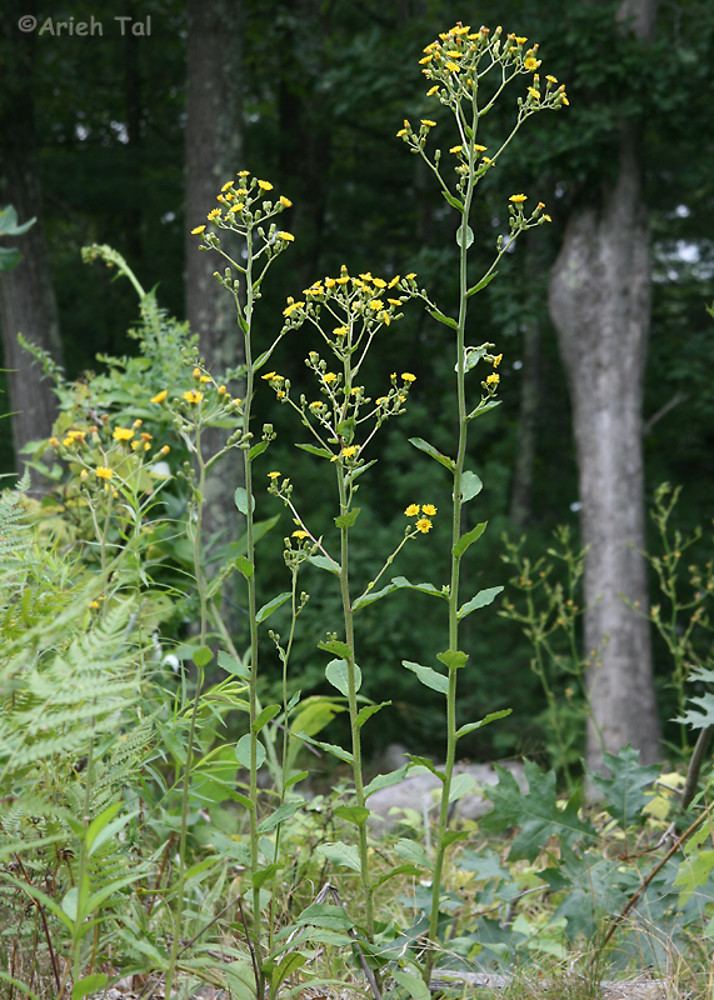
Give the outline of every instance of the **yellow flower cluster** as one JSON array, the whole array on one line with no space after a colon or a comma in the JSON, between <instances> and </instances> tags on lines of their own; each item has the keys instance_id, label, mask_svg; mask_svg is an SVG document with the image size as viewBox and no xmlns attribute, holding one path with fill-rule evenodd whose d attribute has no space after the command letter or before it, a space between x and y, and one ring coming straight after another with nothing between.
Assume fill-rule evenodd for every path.
<instances>
[{"instance_id":1,"label":"yellow flower cluster","mask_svg":"<svg viewBox=\"0 0 714 1000\"><path fill-rule=\"evenodd\" d=\"M365 272L355 276L349 274L346 265L342 265L338 276L325 276L303 290L303 298L298 300L289 296L283 312L287 327L298 328L308 319L318 326L323 305L331 316L331 335L337 344L346 341L354 344L367 328L372 335L380 325L387 327L401 316L400 309L411 296L411 291L404 285L415 278L414 274L408 275L403 279L399 274L387 279ZM338 315L339 319L337 326L332 324Z\"/></svg>"},{"instance_id":2,"label":"yellow flower cluster","mask_svg":"<svg viewBox=\"0 0 714 1000\"><path fill-rule=\"evenodd\" d=\"M284 195L279 195L276 201L263 199L275 188L270 181L252 176L248 170L241 170L236 175L236 180L228 180L222 185L217 197L218 206L210 210L207 215L207 222L219 228L245 232L248 225L259 220L264 221L293 206L291 199ZM278 248L294 241L294 234L284 231L275 232L272 230ZM191 229L191 235L203 236L208 229L205 223Z\"/></svg>"},{"instance_id":3,"label":"yellow flower cluster","mask_svg":"<svg viewBox=\"0 0 714 1000\"><path fill-rule=\"evenodd\" d=\"M414 526L418 532L425 534L429 532L433 526L432 518L436 516L437 512L437 507L429 503L420 505L412 502L404 511L405 516L416 519Z\"/></svg>"}]
</instances>

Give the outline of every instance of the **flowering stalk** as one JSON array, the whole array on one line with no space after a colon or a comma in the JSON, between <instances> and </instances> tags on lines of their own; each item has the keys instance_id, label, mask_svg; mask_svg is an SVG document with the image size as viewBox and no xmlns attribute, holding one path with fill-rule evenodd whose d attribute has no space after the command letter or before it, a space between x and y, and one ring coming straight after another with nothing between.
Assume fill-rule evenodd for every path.
<instances>
[{"instance_id":1,"label":"flowering stalk","mask_svg":"<svg viewBox=\"0 0 714 1000\"><path fill-rule=\"evenodd\" d=\"M240 567L247 584L250 639L249 712L249 790L250 872L253 886L251 946L255 961L257 995L262 997L265 989L259 873L260 861L257 801L258 796L259 732L258 717L261 709L258 697L259 657L255 562L255 527L253 485L253 462L268 446L274 435L269 425L264 428L261 442L253 444L251 426L256 373L269 359L282 335L259 357L255 358L252 335L253 314L267 270L275 259L294 239L293 234L278 229L273 219L293 204L287 197L281 196L274 203L269 193L274 188L271 183L251 176L247 169L238 172L236 181L230 180L223 185L217 197L219 205L208 213L207 223L193 228L192 234L203 237L201 249L216 251L227 263L224 274L214 273L219 282L233 295L238 326L242 333L245 365L245 394L242 403L242 418L237 446L243 450L244 487L236 490L236 504L246 521L246 556ZM225 250L216 230L224 230L238 235L244 243L242 264Z\"/></svg>"},{"instance_id":2,"label":"flowering stalk","mask_svg":"<svg viewBox=\"0 0 714 1000\"><path fill-rule=\"evenodd\" d=\"M538 73L537 45L526 47L527 39L482 27L476 33L460 22L426 47L420 63L431 86L426 95L437 98L452 113L459 139L448 151L456 158L456 183L454 192L441 172L441 149L430 155L425 146L437 122L424 117L416 131L407 119L397 134L426 164L438 182L443 197L459 214L457 233L459 300L458 319L449 317L439 310L424 291L419 292L431 315L456 333L457 457L451 460L419 438L417 446L449 469L453 477L451 562L448 595L448 648L437 656L447 669L446 706L446 753L433 874L429 935L432 946L428 951L423 975L428 983L436 953L442 878L447 848L454 838L448 829L450 798L458 737L484 724L486 720L456 729L457 672L465 666L469 656L459 648L459 624L472 607L485 606L476 599L460 608L461 561L468 548L485 531L485 522L462 533L462 506L480 490L479 478L466 469L469 421L498 404L494 398L500 379L496 369L502 357L491 353L492 344L467 348L466 335L470 299L495 277L497 263L522 231L550 220L541 202L528 217L524 212L525 194L512 195L509 207L509 238L498 237L496 259L475 286L469 283L468 258L475 237L469 223L476 188L480 179L494 168L524 121L541 108L558 108L568 104L565 88L549 75L543 89ZM536 73L524 99L519 97L517 119L510 133L492 157L485 154L489 148L477 142L479 123L511 81L522 73ZM466 374L481 361L491 362L493 370L481 383L481 400L469 413L466 389Z\"/></svg>"}]
</instances>

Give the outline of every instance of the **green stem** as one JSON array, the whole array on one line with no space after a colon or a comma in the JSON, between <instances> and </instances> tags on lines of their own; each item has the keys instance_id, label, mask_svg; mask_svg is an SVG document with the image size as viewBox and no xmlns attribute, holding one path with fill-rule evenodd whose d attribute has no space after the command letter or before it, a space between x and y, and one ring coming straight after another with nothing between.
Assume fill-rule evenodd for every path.
<instances>
[{"instance_id":1,"label":"green stem","mask_svg":"<svg viewBox=\"0 0 714 1000\"><path fill-rule=\"evenodd\" d=\"M455 549L461 535L462 505L461 481L464 469L468 435L465 387L465 333L468 310L468 251L466 233L475 187L475 178L471 170L465 195L460 227L461 233L459 256L459 309L457 333L457 363L456 368L458 419L458 446L453 481L452 537L449 600L449 650L459 650L459 623L458 619L460 568L460 558ZM447 846L446 837L448 830L449 802L456 752L456 724L457 668L449 667L446 728L447 744L437 835L437 847L432 878L432 896L429 926L429 936L432 946L428 951L425 966L425 980L428 984L436 956L435 945L437 940L442 877ZM474 107L472 127L475 138L478 116Z\"/></svg>"}]
</instances>

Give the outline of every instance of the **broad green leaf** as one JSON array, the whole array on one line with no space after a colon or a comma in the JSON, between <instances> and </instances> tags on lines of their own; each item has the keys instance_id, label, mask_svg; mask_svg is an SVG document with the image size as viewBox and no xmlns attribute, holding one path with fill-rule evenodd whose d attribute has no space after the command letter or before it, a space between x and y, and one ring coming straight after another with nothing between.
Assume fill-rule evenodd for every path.
<instances>
[{"instance_id":1,"label":"broad green leaf","mask_svg":"<svg viewBox=\"0 0 714 1000\"><path fill-rule=\"evenodd\" d=\"M192 655L192 659L195 665L201 668L205 666L213 660L213 652L209 647L204 645L195 649Z\"/></svg>"},{"instance_id":2,"label":"broad green leaf","mask_svg":"<svg viewBox=\"0 0 714 1000\"><path fill-rule=\"evenodd\" d=\"M449 802L452 803L457 801L469 794L473 794L478 786L474 776L466 772L462 772L455 775L452 780L449 795Z\"/></svg>"},{"instance_id":3,"label":"broad green leaf","mask_svg":"<svg viewBox=\"0 0 714 1000\"><path fill-rule=\"evenodd\" d=\"M383 774L379 774L368 783L364 789L365 799L381 789L390 787L403 781L406 777L411 764L408 763L396 770Z\"/></svg>"},{"instance_id":4,"label":"broad green leaf","mask_svg":"<svg viewBox=\"0 0 714 1000\"><path fill-rule=\"evenodd\" d=\"M339 658L349 660L352 656L352 651L349 645L344 641L336 639L328 639L318 643L318 648L322 650L333 654Z\"/></svg>"},{"instance_id":5,"label":"broad green leaf","mask_svg":"<svg viewBox=\"0 0 714 1000\"><path fill-rule=\"evenodd\" d=\"M458 330L458 324L456 320L446 315L437 308L428 308L427 311L434 319L454 330Z\"/></svg>"},{"instance_id":6,"label":"broad green leaf","mask_svg":"<svg viewBox=\"0 0 714 1000\"><path fill-rule=\"evenodd\" d=\"M464 724L457 730L456 735L457 740L492 723L510 715L513 709L509 709L498 710L488 714L482 719L478 721Z\"/></svg>"},{"instance_id":7,"label":"broad green leaf","mask_svg":"<svg viewBox=\"0 0 714 1000\"><path fill-rule=\"evenodd\" d=\"M308 560L311 564L319 568L336 575L340 575L340 567L338 563L324 555L311 555Z\"/></svg>"},{"instance_id":8,"label":"broad green leaf","mask_svg":"<svg viewBox=\"0 0 714 1000\"><path fill-rule=\"evenodd\" d=\"M464 245L464 232L465 234L465 248L467 249L474 243L474 234L472 228L464 223L456 230L456 241L458 246L461 247Z\"/></svg>"},{"instance_id":9,"label":"broad green leaf","mask_svg":"<svg viewBox=\"0 0 714 1000\"><path fill-rule=\"evenodd\" d=\"M270 979L271 985L271 994L276 996L281 984L290 976L305 964L307 959L304 954L294 951L289 951L280 961L271 973Z\"/></svg>"},{"instance_id":10,"label":"broad green leaf","mask_svg":"<svg viewBox=\"0 0 714 1000\"><path fill-rule=\"evenodd\" d=\"M673 884L681 889L678 904L680 909L687 905L694 893L709 881L710 876L714 870L714 850L700 850L687 857L680 864Z\"/></svg>"},{"instance_id":11,"label":"broad green leaf","mask_svg":"<svg viewBox=\"0 0 714 1000\"><path fill-rule=\"evenodd\" d=\"M406 862L427 870L432 867L431 862L422 844L410 839L400 838L396 843L394 848L397 855L405 860Z\"/></svg>"},{"instance_id":12,"label":"broad green leaf","mask_svg":"<svg viewBox=\"0 0 714 1000\"><path fill-rule=\"evenodd\" d=\"M463 669L470 655L460 650L446 650L436 654L436 658L450 670L455 669Z\"/></svg>"},{"instance_id":13,"label":"broad green leaf","mask_svg":"<svg viewBox=\"0 0 714 1000\"><path fill-rule=\"evenodd\" d=\"M309 771L305 770L301 770L289 776L289 778L285 781L285 789L288 789L309 777Z\"/></svg>"},{"instance_id":14,"label":"broad green leaf","mask_svg":"<svg viewBox=\"0 0 714 1000\"><path fill-rule=\"evenodd\" d=\"M482 536L486 529L488 522L481 522L461 536L457 542L453 547L453 552L455 556L460 557L468 550L468 548Z\"/></svg>"},{"instance_id":15,"label":"broad green leaf","mask_svg":"<svg viewBox=\"0 0 714 1000\"><path fill-rule=\"evenodd\" d=\"M466 503L478 495L482 491L483 484L480 478L473 472L467 470L463 472L461 479L461 496L462 502Z\"/></svg>"},{"instance_id":16,"label":"broad green leaf","mask_svg":"<svg viewBox=\"0 0 714 1000\"><path fill-rule=\"evenodd\" d=\"M251 579L254 574L254 566L247 556L239 555L236 559L236 567L246 580Z\"/></svg>"},{"instance_id":17,"label":"broad green leaf","mask_svg":"<svg viewBox=\"0 0 714 1000\"><path fill-rule=\"evenodd\" d=\"M448 203L462 213L465 207L462 201L457 197L441 188L441 194Z\"/></svg>"},{"instance_id":18,"label":"broad green leaf","mask_svg":"<svg viewBox=\"0 0 714 1000\"><path fill-rule=\"evenodd\" d=\"M467 298L485 289L496 276L499 272L495 271L480 280L468 289L467 293Z\"/></svg>"},{"instance_id":19,"label":"broad green leaf","mask_svg":"<svg viewBox=\"0 0 714 1000\"><path fill-rule=\"evenodd\" d=\"M256 718L253 724L253 731L257 734L265 725L279 714L281 710L281 705L274 703L263 708Z\"/></svg>"},{"instance_id":20,"label":"broad green leaf","mask_svg":"<svg viewBox=\"0 0 714 1000\"><path fill-rule=\"evenodd\" d=\"M244 769L250 769L251 749L251 734L246 734L239 739L235 747L235 757ZM266 758L266 752L264 747L260 740L256 740L256 766L259 770L263 765Z\"/></svg>"},{"instance_id":21,"label":"broad green leaf","mask_svg":"<svg viewBox=\"0 0 714 1000\"><path fill-rule=\"evenodd\" d=\"M503 586L497 586L480 591L459 609L457 617L461 620L474 611L490 605L493 601L503 590Z\"/></svg>"},{"instance_id":22,"label":"broad green leaf","mask_svg":"<svg viewBox=\"0 0 714 1000\"><path fill-rule=\"evenodd\" d=\"M234 495L234 501L238 511L244 515L247 515L248 511L248 495L246 489L241 486L236 488ZM253 513L255 509L255 498L251 496L251 509Z\"/></svg>"},{"instance_id":23,"label":"broad green leaf","mask_svg":"<svg viewBox=\"0 0 714 1000\"><path fill-rule=\"evenodd\" d=\"M257 357L252 366L253 372L257 373L268 361L272 353L272 348L262 353ZM245 332L247 332L247 324L243 326Z\"/></svg>"},{"instance_id":24,"label":"broad green leaf","mask_svg":"<svg viewBox=\"0 0 714 1000\"><path fill-rule=\"evenodd\" d=\"M315 853L325 858L333 864L340 867L344 867L357 872L361 871L360 859L358 849L355 845L347 844L340 841L327 844L320 844L316 849Z\"/></svg>"},{"instance_id":25,"label":"broad green leaf","mask_svg":"<svg viewBox=\"0 0 714 1000\"><path fill-rule=\"evenodd\" d=\"M80 1000L92 993L96 993L105 988L109 981L109 976L105 973L95 973L76 981L72 989L71 1000Z\"/></svg>"},{"instance_id":26,"label":"broad green leaf","mask_svg":"<svg viewBox=\"0 0 714 1000\"><path fill-rule=\"evenodd\" d=\"M363 826L367 821L371 811L365 807L355 806L339 806L334 810L334 815L359 827Z\"/></svg>"},{"instance_id":27,"label":"broad green leaf","mask_svg":"<svg viewBox=\"0 0 714 1000\"><path fill-rule=\"evenodd\" d=\"M640 765L640 751L628 746L621 749L617 754L607 753L603 754L603 762L610 773L609 776L592 775L593 784L602 792L606 811L624 827L630 826L639 816L642 810L650 799L645 790L651 787L659 775L659 767Z\"/></svg>"},{"instance_id":28,"label":"broad green leaf","mask_svg":"<svg viewBox=\"0 0 714 1000\"><path fill-rule=\"evenodd\" d=\"M424 767L428 770L443 782L445 779L445 773L438 768L431 759L422 755L405 754L409 760L411 765Z\"/></svg>"},{"instance_id":29,"label":"broad green leaf","mask_svg":"<svg viewBox=\"0 0 714 1000\"><path fill-rule=\"evenodd\" d=\"M421 684L429 688L445 695L448 693L449 683L448 678L429 667L407 660L403 660L402 665L416 675Z\"/></svg>"},{"instance_id":30,"label":"broad green leaf","mask_svg":"<svg viewBox=\"0 0 714 1000\"><path fill-rule=\"evenodd\" d=\"M296 443L294 446L312 455L323 459L330 460L333 458L333 454L327 449L307 443Z\"/></svg>"},{"instance_id":31,"label":"broad green leaf","mask_svg":"<svg viewBox=\"0 0 714 1000\"><path fill-rule=\"evenodd\" d=\"M436 588L433 584L426 582L416 584L411 582L403 576L394 577L392 582L398 587L414 590L428 595L440 598L444 600L448 600L448 594L443 591Z\"/></svg>"},{"instance_id":32,"label":"broad green leaf","mask_svg":"<svg viewBox=\"0 0 714 1000\"><path fill-rule=\"evenodd\" d=\"M417 972L409 972L398 970L393 970L392 976L396 983L406 991L406 995L412 1000L430 1000L431 996L431 992L424 980Z\"/></svg>"},{"instance_id":33,"label":"broad green leaf","mask_svg":"<svg viewBox=\"0 0 714 1000\"><path fill-rule=\"evenodd\" d=\"M260 822L258 829L258 833L269 833L286 820L289 819L302 808L305 803L299 798L284 803L277 808L274 812Z\"/></svg>"},{"instance_id":34,"label":"broad green leaf","mask_svg":"<svg viewBox=\"0 0 714 1000\"><path fill-rule=\"evenodd\" d=\"M453 460L440 452L426 440L420 437L408 438L410 444L418 450L426 454L451 472L455 470L455 464Z\"/></svg>"},{"instance_id":35,"label":"broad green leaf","mask_svg":"<svg viewBox=\"0 0 714 1000\"><path fill-rule=\"evenodd\" d=\"M18 219L17 212L12 204L0 209L0 236L17 236L22 235L28 231L36 222L36 217L33 217L24 223L18 225Z\"/></svg>"},{"instance_id":36,"label":"broad green leaf","mask_svg":"<svg viewBox=\"0 0 714 1000\"><path fill-rule=\"evenodd\" d=\"M219 651L217 659L220 667L227 672L243 679L248 679L250 676L250 668L240 660L224 651Z\"/></svg>"},{"instance_id":37,"label":"broad green leaf","mask_svg":"<svg viewBox=\"0 0 714 1000\"><path fill-rule=\"evenodd\" d=\"M343 659L333 659L327 665L325 671L325 676L328 682L340 692L344 697L348 697L349 693L348 675L349 674L347 661ZM354 663L354 675L355 691L359 691L362 681L361 671L358 665Z\"/></svg>"},{"instance_id":38,"label":"broad green leaf","mask_svg":"<svg viewBox=\"0 0 714 1000\"><path fill-rule=\"evenodd\" d=\"M291 592L283 592L261 607L256 614L256 621L259 625L266 620L277 610L291 598Z\"/></svg>"},{"instance_id":39,"label":"broad green leaf","mask_svg":"<svg viewBox=\"0 0 714 1000\"><path fill-rule=\"evenodd\" d=\"M335 525L339 528L351 528L356 522L359 516L361 508L356 507L334 518Z\"/></svg>"},{"instance_id":40,"label":"broad green leaf","mask_svg":"<svg viewBox=\"0 0 714 1000\"><path fill-rule=\"evenodd\" d=\"M570 848L575 842L585 838L592 839L596 836L593 827L588 823L581 821L578 815L578 800L573 796L562 809L559 805L555 771L545 772L532 762L525 761L525 774L528 784L528 792L523 792L515 778L510 772L496 765L499 780L497 785L485 787L485 793L493 803L493 809L479 821L486 832L499 833L507 829L515 829L517 833L512 843L509 857L511 861L524 860L533 861L551 837L557 837L563 848Z\"/></svg>"},{"instance_id":41,"label":"broad green leaf","mask_svg":"<svg viewBox=\"0 0 714 1000\"><path fill-rule=\"evenodd\" d=\"M444 847L447 847L456 842L467 840L471 834L466 830L449 830L444 834L443 841Z\"/></svg>"},{"instance_id":42,"label":"broad green leaf","mask_svg":"<svg viewBox=\"0 0 714 1000\"><path fill-rule=\"evenodd\" d=\"M274 876L279 869L279 865L275 863L272 863L255 871L252 876L251 881L254 888L259 889Z\"/></svg>"}]
</instances>

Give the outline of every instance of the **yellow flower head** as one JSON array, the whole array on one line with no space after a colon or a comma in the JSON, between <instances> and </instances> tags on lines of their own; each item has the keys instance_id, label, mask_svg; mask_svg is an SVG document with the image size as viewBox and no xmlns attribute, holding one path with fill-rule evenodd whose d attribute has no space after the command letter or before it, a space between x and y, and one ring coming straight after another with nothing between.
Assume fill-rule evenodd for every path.
<instances>
[{"instance_id":1,"label":"yellow flower head","mask_svg":"<svg viewBox=\"0 0 714 1000\"><path fill-rule=\"evenodd\" d=\"M346 336L348 332L348 328L345 326L340 326L333 329L333 334L338 337Z\"/></svg>"},{"instance_id":2,"label":"yellow flower head","mask_svg":"<svg viewBox=\"0 0 714 1000\"><path fill-rule=\"evenodd\" d=\"M502 360L503 356L502 352L501 354L494 356L492 363L494 368L497 368L500 364Z\"/></svg>"},{"instance_id":3,"label":"yellow flower head","mask_svg":"<svg viewBox=\"0 0 714 1000\"><path fill-rule=\"evenodd\" d=\"M309 532L302 529L298 529L292 532L292 537L296 538L299 540L303 540L310 537Z\"/></svg>"},{"instance_id":4,"label":"yellow flower head","mask_svg":"<svg viewBox=\"0 0 714 1000\"><path fill-rule=\"evenodd\" d=\"M130 428L116 427L113 432L112 436L114 440L119 442L124 441L129 441L133 438L135 433L134 429Z\"/></svg>"},{"instance_id":5,"label":"yellow flower head","mask_svg":"<svg viewBox=\"0 0 714 1000\"><path fill-rule=\"evenodd\" d=\"M220 208L215 208L208 212L207 217L207 221L213 221L217 220L221 218L222 212Z\"/></svg>"},{"instance_id":6,"label":"yellow flower head","mask_svg":"<svg viewBox=\"0 0 714 1000\"><path fill-rule=\"evenodd\" d=\"M350 445L342 448L341 453L342 457L347 458L352 458L357 455L359 450L358 446L354 445Z\"/></svg>"},{"instance_id":7,"label":"yellow flower head","mask_svg":"<svg viewBox=\"0 0 714 1000\"><path fill-rule=\"evenodd\" d=\"M459 154L461 153L463 148L462 145L455 145L449 149L449 152L453 154Z\"/></svg>"},{"instance_id":8,"label":"yellow flower head","mask_svg":"<svg viewBox=\"0 0 714 1000\"><path fill-rule=\"evenodd\" d=\"M111 468L103 466L98 466L95 470L95 474L99 479L106 480L111 480L113 476L113 471Z\"/></svg>"},{"instance_id":9,"label":"yellow flower head","mask_svg":"<svg viewBox=\"0 0 714 1000\"><path fill-rule=\"evenodd\" d=\"M168 394L168 390L164 389L151 398L150 402L156 404L160 404L164 402L167 398Z\"/></svg>"},{"instance_id":10,"label":"yellow flower head","mask_svg":"<svg viewBox=\"0 0 714 1000\"><path fill-rule=\"evenodd\" d=\"M425 534L431 530L433 526L432 521L427 517L423 517L416 521L415 527L418 531Z\"/></svg>"},{"instance_id":11,"label":"yellow flower head","mask_svg":"<svg viewBox=\"0 0 714 1000\"><path fill-rule=\"evenodd\" d=\"M328 384L333 384L337 379L337 375L331 372L327 372L322 376L324 382Z\"/></svg>"},{"instance_id":12,"label":"yellow flower head","mask_svg":"<svg viewBox=\"0 0 714 1000\"><path fill-rule=\"evenodd\" d=\"M197 390L190 390L183 393L183 399L190 404L197 405L202 401L204 397L203 393Z\"/></svg>"},{"instance_id":13,"label":"yellow flower head","mask_svg":"<svg viewBox=\"0 0 714 1000\"><path fill-rule=\"evenodd\" d=\"M277 234L277 238L285 242L294 242L295 237L292 233L284 231L279 231Z\"/></svg>"},{"instance_id":14,"label":"yellow flower head","mask_svg":"<svg viewBox=\"0 0 714 1000\"><path fill-rule=\"evenodd\" d=\"M273 185L269 181L263 180L258 180L258 187L262 190L267 192L273 190Z\"/></svg>"},{"instance_id":15,"label":"yellow flower head","mask_svg":"<svg viewBox=\"0 0 714 1000\"><path fill-rule=\"evenodd\" d=\"M268 473L267 476L270 480L274 480L281 477L282 473L281 472L277 470L273 470Z\"/></svg>"},{"instance_id":16,"label":"yellow flower head","mask_svg":"<svg viewBox=\"0 0 714 1000\"><path fill-rule=\"evenodd\" d=\"M206 228L205 224L194 227L191 231L191 235L199 235L204 232Z\"/></svg>"},{"instance_id":17,"label":"yellow flower head","mask_svg":"<svg viewBox=\"0 0 714 1000\"><path fill-rule=\"evenodd\" d=\"M497 372L492 372L486 377L486 381L487 385L496 387L500 381L500 376Z\"/></svg>"},{"instance_id":18,"label":"yellow flower head","mask_svg":"<svg viewBox=\"0 0 714 1000\"><path fill-rule=\"evenodd\" d=\"M408 383L412 383L416 381L416 377L413 373L409 372L405 372L401 374L402 380Z\"/></svg>"},{"instance_id":19,"label":"yellow flower head","mask_svg":"<svg viewBox=\"0 0 714 1000\"><path fill-rule=\"evenodd\" d=\"M421 511L421 507L419 504L411 503L404 511L404 515L408 517L414 517L419 515Z\"/></svg>"},{"instance_id":20,"label":"yellow flower head","mask_svg":"<svg viewBox=\"0 0 714 1000\"><path fill-rule=\"evenodd\" d=\"M292 207L293 203L289 198L283 195L280 195L279 200L280 203L284 208L288 208Z\"/></svg>"},{"instance_id":21,"label":"yellow flower head","mask_svg":"<svg viewBox=\"0 0 714 1000\"><path fill-rule=\"evenodd\" d=\"M524 65L525 70L531 72L537 69L540 64L540 62L532 56L525 58Z\"/></svg>"},{"instance_id":22,"label":"yellow flower head","mask_svg":"<svg viewBox=\"0 0 714 1000\"><path fill-rule=\"evenodd\" d=\"M437 507L432 504L423 504L422 507L422 512L430 517L436 516L437 512Z\"/></svg>"},{"instance_id":23,"label":"yellow flower head","mask_svg":"<svg viewBox=\"0 0 714 1000\"><path fill-rule=\"evenodd\" d=\"M527 200L527 196L522 193L517 193L519 194L514 194L509 197L509 202L516 204L521 204Z\"/></svg>"}]
</instances>

